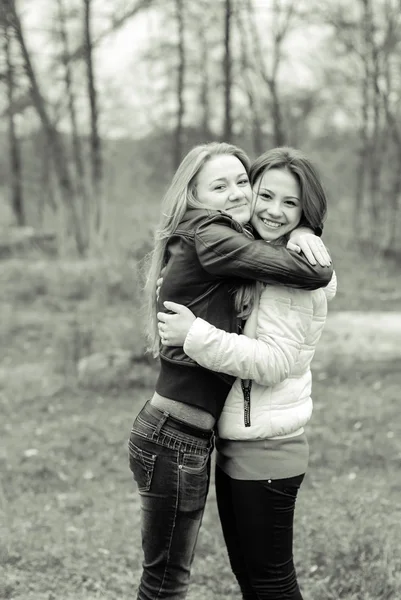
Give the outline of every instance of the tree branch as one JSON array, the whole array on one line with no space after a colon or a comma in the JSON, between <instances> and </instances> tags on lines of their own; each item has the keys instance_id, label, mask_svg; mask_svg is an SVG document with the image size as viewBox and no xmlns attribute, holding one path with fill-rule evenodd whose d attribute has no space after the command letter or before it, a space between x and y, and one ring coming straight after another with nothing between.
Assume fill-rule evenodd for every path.
<instances>
[{"instance_id":1,"label":"tree branch","mask_svg":"<svg viewBox=\"0 0 401 600\"><path fill-rule=\"evenodd\" d=\"M118 17L113 18L112 25L93 40L93 48L98 46L108 37L120 29L129 19L133 17L142 10L149 8L153 4L154 0L141 0L137 5L128 10ZM27 93L15 99L13 109L13 114L18 114L22 112L33 105L31 94ZM81 60L85 58L85 45L81 44L77 49L70 53L68 57L64 57L67 63Z\"/></svg>"}]
</instances>

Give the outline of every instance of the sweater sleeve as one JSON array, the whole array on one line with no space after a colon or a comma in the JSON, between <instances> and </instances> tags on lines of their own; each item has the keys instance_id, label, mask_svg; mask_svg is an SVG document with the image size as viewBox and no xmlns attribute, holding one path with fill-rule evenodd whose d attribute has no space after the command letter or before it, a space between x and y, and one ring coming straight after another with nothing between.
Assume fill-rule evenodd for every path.
<instances>
[{"instance_id":1,"label":"sweater sleeve","mask_svg":"<svg viewBox=\"0 0 401 600\"><path fill-rule=\"evenodd\" d=\"M221 372L245 379L251 379L261 385L269 386L274 385L288 378L293 370L300 353L312 320L312 309L305 306L298 306L292 298L283 296L274 288L266 288L262 295L259 307L256 335L256 339L220 330L203 320L197 318L188 333L184 345L184 352L203 367L214 371Z\"/></svg>"}]
</instances>

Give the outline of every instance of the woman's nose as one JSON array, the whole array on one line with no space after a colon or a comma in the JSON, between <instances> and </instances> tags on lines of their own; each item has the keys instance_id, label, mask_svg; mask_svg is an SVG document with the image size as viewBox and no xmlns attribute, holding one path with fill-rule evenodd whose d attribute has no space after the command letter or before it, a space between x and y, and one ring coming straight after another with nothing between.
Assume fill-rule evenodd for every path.
<instances>
[{"instance_id":1,"label":"woman's nose","mask_svg":"<svg viewBox=\"0 0 401 600\"><path fill-rule=\"evenodd\" d=\"M236 186L235 186L229 190L229 194L228 198L230 201L234 201L236 200L244 197L244 193L243 190Z\"/></svg>"},{"instance_id":2,"label":"woman's nose","mask_svg":"<svg viewBox=\"0 0 401 600\"><path fill-rule=\"evenodd\" d=\"M272 216L277 217L281 216L282 213L280 204L281 203L272 201L271 203L270 201L267 207L267 212Z\"/></svg>"}]
</instances>

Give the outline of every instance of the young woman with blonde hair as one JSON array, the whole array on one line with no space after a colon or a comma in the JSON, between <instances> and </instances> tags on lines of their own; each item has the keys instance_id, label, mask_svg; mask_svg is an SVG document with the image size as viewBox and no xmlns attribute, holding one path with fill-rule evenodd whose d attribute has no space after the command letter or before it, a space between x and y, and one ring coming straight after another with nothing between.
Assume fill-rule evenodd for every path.
<instances>
[{"instance_id":1,"label":"young woman with blonde hair","mask_svg":"<svg viewBox=\"0 0 401 600\"><path fill-rule=\"evenodd\" d=\"M275 285L260 285L260 295L246 323L243 336L218 329L203 319L197 318L187 307L166 301L164 307L176 314L159 313L160 329L166 344L182 345L186 354L204 368L238 377L226 400L218 422L216 481L216 492L220 518L232 568L240 586L244 600L302 600L293 561L293 522L296 497L307 468L309 451L304 427L312 415L310 364L326 320L327 302L336 292L336 280L334 276L328 288L311 291ZM251 224L268 245L286 245L290 233L302 223L314 228L323 221L326 213L326 196L313 165L301 152L290 148L277 148L263 154L251 167L250 179L255 195Z\"/></svg>"},{"instance_id":2,"label":"young woman with blonde hair","mask_svg":"<svg viewBox=\"0 0 401 600\"><path fill-rule=\"evenodd\" d=\"M229 144L213 143L193 148L182 161L163 200L162 212L148 273L147 291L149 310L149 342L154 354L160 358L160 370L155 392L134 421L129 442L130 466L140 494L142 513L142 543L144 554L143 571L138 593L138 600L170 598L177 600L186 596L193 557L209 486L210 457L214 441L214 425L219 418L234 378L205 369L187 356L180 347L169 347L160 341L156 314L166 300L177 302L189 307L197 316L228 332L237 332L244 316L251 313L255 281L272 284L283 284L311 290L326 286L332 275L330 260L320 239L311 235L308 244L322 264L310 264L303 255L254 239L250 230L245 227L250 217L251 190L248 177L249 159L243 151ZM156 292L157 279L163 266L165 268L163 285L157 303ZM300 245L304 243L301 231L293 235L292 242Z\"/></svg>"}]
</instances>

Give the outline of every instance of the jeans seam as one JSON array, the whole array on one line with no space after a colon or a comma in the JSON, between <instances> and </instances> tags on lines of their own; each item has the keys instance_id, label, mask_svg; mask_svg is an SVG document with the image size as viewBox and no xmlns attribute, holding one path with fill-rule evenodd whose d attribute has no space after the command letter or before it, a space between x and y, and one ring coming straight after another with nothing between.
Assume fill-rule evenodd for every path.
<instances>
[{"instance_id":1,"label":"jeans seam","mask_svg":"<svg viewBox=\"0 0 401 600\"><path fill-rule=\"evenodd\" d=\"M154 435L154 431L150 430L150 435L139 431L132 427L131 434L139 436L143 439L151 442L163 447L165 447L175 451L180 451L185 447L185 451L193 454L202 455L206 453L210 453L210 443L206 446L200 445L196 441L184 440L169 433L160 432L159 436L155 438Z\"/></svg>"},{"instance_id":2,"label":"jeans seam","mask_svg":"<svg viewBox=\"0 0 401 600\"><path fill-rule=\"evenodd\" d=\"M156 600L160 597L160 594L163 588L167 572L169 566L171 546L177 517L178 507L179 501L178 503L180 488L180 479L178 471L179 459L179 452L177 452L177 477L176 496L174 514L174 518L171 530L171 533L169 542L167 555L166 566L164 571L163 576L159 589Z\"/></svg>"}]
</instances>

